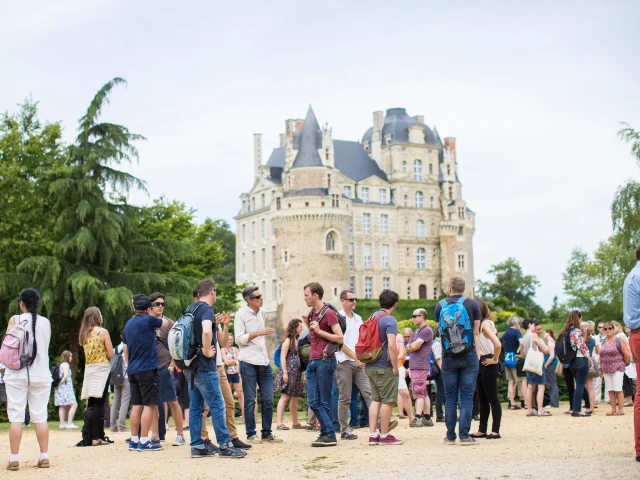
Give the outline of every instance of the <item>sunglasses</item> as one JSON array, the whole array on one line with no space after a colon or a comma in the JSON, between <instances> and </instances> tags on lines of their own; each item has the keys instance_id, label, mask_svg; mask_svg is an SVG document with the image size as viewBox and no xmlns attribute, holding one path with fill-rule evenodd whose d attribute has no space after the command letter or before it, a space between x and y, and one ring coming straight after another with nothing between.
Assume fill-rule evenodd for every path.
<instances>
[{"instance_id":1,"label":"sunglasses","mask_svg":"<svg viewBox=\"0 0 640 480\"><path fill-rule=\"evenodd\" d=\"M611 327L602 327L603 330L610 331L615 329Z\"/></svg>"},{"instance_id":2,"label":"sunglasses","mask_svg":"<svg viewBox=\"0 0 640 480\"><path fill-rule=\"evenodd\" d=\"M356 298L346 298L348 299L343 299L345 300L353 303L354 302L358 301L357 300Z\"/></svg>"},{"instance_id":3,"label":"sunglasses","mask_svg":"<svg viewBox=\"0 0 640 480\"><path fill-rule=\"evenodd\" d=\"M160 307L164 308L165 306L165 302L154 302L153 304L152 302L152 307Z\"/></svg>"},{"instance_id":4,"label":"sunglasses","mask_svg":"<svg viewBox=\"0 0 640 480\"><path fill-rule=\"evenodd\" d=\"M251 299L261 299L262 297L262 295L258 295L256 296L252 296Z\"/></svg>"},{"instance_id":5,"label":"sunglasses","mask_svg":"<svg viewBox=\"0 0 640 480\"><path fill-rule=\"evenodd\" d=\"M412 317L412 319L415 318L422 317L422 315L412 315L411 319Z\"/></svg>"}]
</instances>

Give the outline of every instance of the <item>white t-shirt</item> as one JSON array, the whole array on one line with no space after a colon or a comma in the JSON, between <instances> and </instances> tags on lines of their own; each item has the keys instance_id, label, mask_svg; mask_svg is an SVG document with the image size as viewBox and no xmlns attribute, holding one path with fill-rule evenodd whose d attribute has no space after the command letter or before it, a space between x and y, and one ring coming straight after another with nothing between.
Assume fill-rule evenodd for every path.
<instances>
[{"instance_id":1,"label":"white t-shirt","mask_svg":"<svg viewBox=\"0 0 640 480\"><path fill-rule=\"evenodd\" d=\"M218 344L216 348L216 366L220 366L224 365L224 363L222 359L221 352L220 354L221 347L218 341ZM218 325L218 330L219 332L223 330L222 329L220 325Z\"/></svg>"},{"instance_id":2,"label":"white t-shirt","mask_svg":"<svg viewBox=\"0 0 640 480\"><path fill-rule=\"evenodd\" d=\"M494 334L497 334L497 330L492 320L486 319L482 321L480 328L480 332L478 344L478 352L481 356L484 355L494 355L494 346L490 339L483 334L483 329L486 325L490 325L490 329L492 330Z\"/></svg>"},{"instance_id":3,"label":"white t-shirt","mask_svg":"<svg viewBox=\"0 0 640 480\"><path fill-rule=\"evenodd\" d=\"M355 353L355 347L357 343L359 334L359 329L363 322L361 317L356 312L352 312L353 316L351 319L342 309L338 312L346 317L346 331L344 334L343 344ZM340 363L347 361L355 362L343 352L336 352L335 354L337 362Z\"/></svg>"},{"instance_id":4,"label":"white t-shirt","mask_svg":"<svg viewBox=\"0 0 640 480\"><path fill-rule=\"evenodd\" d=\"M435 360L439 360L442 359L442 349L441 342L439 338L435 338L432 343L432 345L431 350L434 356Z\"/></svg>"},{"instance_id":5,"label":"white t-shirt","mask_svg":"<svg viewBox=\"0 0 640 480\"><path fill-rule=\"evenodd\" d=\"M49 368L49 347L51 335L51 329L49 319L38 315L36 321L36 334L37 352L36 357L33 363L29 368L29 377L27 377L27 367L18 370L6 369L3 380L6 382L15 379L28 379L33 383L44 383L53 381L51 375ZM31 313L26 313L19 316L13 316L14 320L23 324L29 333L29 354L31 355L33 351L33 341L32 318Z\"/></svg>"}]
</instances>

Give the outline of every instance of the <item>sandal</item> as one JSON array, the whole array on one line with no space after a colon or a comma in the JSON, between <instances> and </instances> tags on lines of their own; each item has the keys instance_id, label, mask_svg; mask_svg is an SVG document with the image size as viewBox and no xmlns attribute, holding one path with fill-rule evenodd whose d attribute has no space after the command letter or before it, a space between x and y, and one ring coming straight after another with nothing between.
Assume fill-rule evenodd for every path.
<instances>
[{"instance_id":1,"label":"sandal","mask_svg":"<svg viewBox=\"0 0 640 480\"><path fill-rule=\"evenodd\" d=\"M527 417L534 417L539 415L535 412L531 413L527 413L526 416Z\"/></svg>"},{"instance_id":2,"label":"sandal","mask_svg":"<svg viewBox=\"0 0 640 480\"><path fill-rule=\"evenodd\" d=\"M399 417L397 418L401 419L405 419L408 417L404 415L399 415Z\"/></svg>"},{"instance_id":3,"label":"sandal","mask_svg":"<svg viewBox=\"0 0 640 480\"><path fill-rule=\"evenodd\" d=\"M569 410L569 411L564 412L564 414L571 415L573 414L573 411Z\"/></svg>"},{"instance_id":4,"label":"sandal","mask_svg":"<svg viewBox=\"0 0 640 480\"><path fill-rule=\"evenodd\" d=\"M306 427L303 425L299 423L296 423L292 425L293 430L294 429L299 429L306 430Z\"/></svg>"},{"instance_id":5,"label":"sandal","mask_svg":"<svg viewBox=\"0 0 640 480\"><path fill-rule=\"evenodd\" d=\"M623 412L616 412L615 415L618 416L622 416L626 414Z\"/></svg>"},{"instance_id":6,"label":"sandal","mask_svg":"<svg viewBox=\"0 0 640 480\"><path fill-rule=\"evenodd\" d=\"M616 415L616 412L614 411L610 411L606 413L606 416L612 416Z\"/></svg>"},{"instance_id":7,"label":"sandal","mask_svg":"<svg viewBox=\"0 0 640 480\"><path fill-rule=\"evenodd\" d=\"M501 437L499 433L497 434L496 434L491 433L486 436L486 439L500 439Z\"/></svg>"},{"instance_id":8,"label":"sandal","mask_svg":"<svg viewBox=\"0 0 640 480\"><path fill-rule=\"evenodd\" d=\"M487 437L487 435L486 433L478 432L470 435L470 436L474 438L483 438Z\"/></svg>"},{"instance_id":9,"label":"sandal","mask_svg":"<svg viewBox=\"0 0 640 480\"><path fill-rule=\"evenodd\" d=\"M290 430L290 428L283 424L279 425L277 425L277 430Z\"/></svg>"},{"instance_id":10,"label":"sandal","mask_svg":"<svg viewBox=\"0 0 640 480\"><path fill-rule=\"evenodd\" d=\"M548 416L552 416L553 415L549 412L544 410L540 413L539 411L538 416L544 417Z\"/></svg>"}]
</instances>

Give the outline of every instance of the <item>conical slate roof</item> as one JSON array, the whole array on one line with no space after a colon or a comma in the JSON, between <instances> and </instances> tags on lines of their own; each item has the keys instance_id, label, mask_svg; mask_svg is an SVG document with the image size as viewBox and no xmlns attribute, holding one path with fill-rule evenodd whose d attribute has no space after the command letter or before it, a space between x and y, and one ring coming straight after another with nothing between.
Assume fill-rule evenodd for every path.
<instances>
[{"instance_id":1,"label":"conical slate roof","mask_svg":"<svg viewBox=\"0 0 640 480\"><path fill-rule=\"evenodd\" d=\"M298 148L298 152L291 168L323 166L323 163L318 151L322 146L322 134L316 118L311 106L310 106L302 128L299 134L298 139L299 143Z\"/></svg>"}]
</instances>

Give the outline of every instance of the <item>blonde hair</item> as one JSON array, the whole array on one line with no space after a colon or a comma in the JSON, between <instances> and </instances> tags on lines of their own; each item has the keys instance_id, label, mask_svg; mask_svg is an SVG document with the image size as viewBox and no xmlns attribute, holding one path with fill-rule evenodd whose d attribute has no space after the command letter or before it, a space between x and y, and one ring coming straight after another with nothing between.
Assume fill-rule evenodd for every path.
<instances>
[{"instance_id":1,"label":"blonde hair","mask_svg":"<svg viewBox=\"0 0 640 480\"><path fill-rule=\"evenodd\" d=\"M79 344L84 345L90 336L93 329L95 326L102 327L102 318L100 310L96 307L93 306L86 309L83 318L82 323L79 334Z\"/></svg>"}]
</instances>

